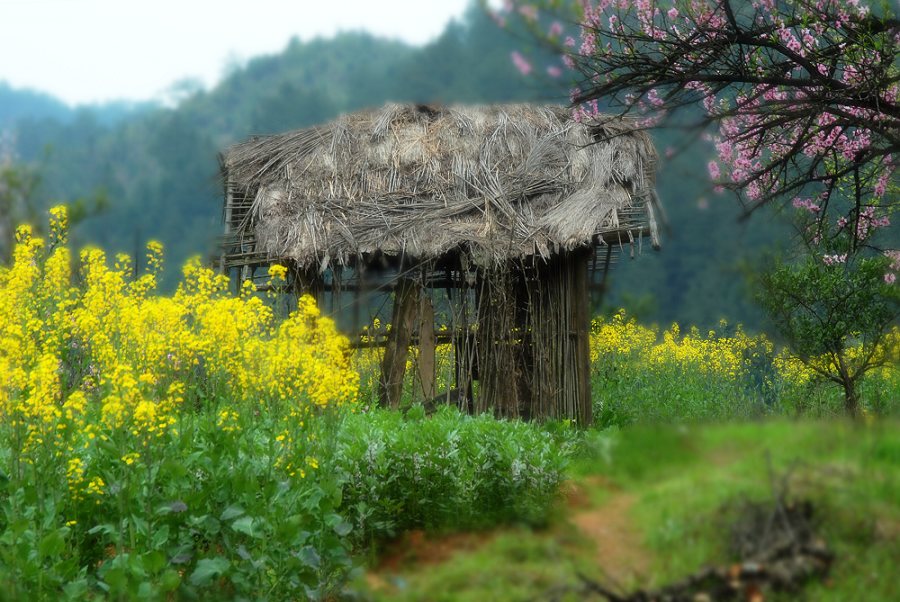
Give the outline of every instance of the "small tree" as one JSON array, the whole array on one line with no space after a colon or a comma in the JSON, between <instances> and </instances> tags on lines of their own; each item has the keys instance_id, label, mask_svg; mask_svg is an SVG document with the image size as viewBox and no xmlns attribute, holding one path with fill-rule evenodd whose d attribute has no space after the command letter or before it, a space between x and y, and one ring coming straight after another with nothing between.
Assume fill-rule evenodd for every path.
<instances>
[{"instance_id":1,"label":"small tree","mask_svg":"<svg viewBox=\"0 0 900 602\"><path fill-rule=\"evenodd\" d=\"M863 256L859 253L820 254L808 250L792 261L781 261L760 275L758 299L785 338L795 356L822 378L840 385L844 394L844 407L847 414L856 418L859 412L858 384L866 373L897 358L891 358L883 343L891 326L900 316L900 290L885 279L885 269L899 269L900 265L887 265L890 260L878 255Z\"/></svg>"}]
</instances>

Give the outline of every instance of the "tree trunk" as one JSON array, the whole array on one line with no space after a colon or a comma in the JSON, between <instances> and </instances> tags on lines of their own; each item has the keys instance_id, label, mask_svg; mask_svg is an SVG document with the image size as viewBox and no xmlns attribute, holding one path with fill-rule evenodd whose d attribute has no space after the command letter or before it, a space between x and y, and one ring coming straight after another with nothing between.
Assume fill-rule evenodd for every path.
<instances>
[{"instance_id":1,"label":"tree trunk","mask_svg":"<svg viewBox=\"0 0 900 602\"><path fill-rule=\"evenodd\" d=\"M844 389L845 403L845 411L846 415L854 419L859 418L859 399L855 381L843 375L842 380L842 384Z\"/></svg>"}]
</instances>

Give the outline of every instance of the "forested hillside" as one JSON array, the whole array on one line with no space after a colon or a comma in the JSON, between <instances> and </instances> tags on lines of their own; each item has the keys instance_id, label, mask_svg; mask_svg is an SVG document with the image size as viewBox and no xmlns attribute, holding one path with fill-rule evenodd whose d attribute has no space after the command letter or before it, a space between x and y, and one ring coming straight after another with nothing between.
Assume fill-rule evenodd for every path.
<instances>
[{"instance_id":1,"label":"forested hillside","mask_svg":"<svg viewBox=\"0 0 900 602\"><path fill-rule=\"evenodd\" d=\"M168 265L173 269L193 254L212 255L221 226L221 185L218 178L217 152L248 135L272 133L312 125L346 112L391 101L458 103L514 101L566 102L566 86L548 79L522 77L511 64L510 52L522 48L524 38L498 29L489 17L473 8L462 22L452 23L437 40L419 48L354 32L308 42L292 41L281 54L256 58L234 70L216 88L193 92L172 108L148 107L128 113L116 112L116 105L75 111L47 97L35 95L25 109L13 107L0 115L15 123L16 149L20 160L39 163L43 178L38 201L43 204L102 192L111 200L107 210L77 226L75 241L96 243L109 250L133 253L152 237L166 244ZM738 269L750 250L758 250L776 238L771 221L760 216L738 225L738 207L732 199L707 194L705 148L699 147L669 166L664 163L658 186L671 224L659 255L646 247L636 262L629 261L627 249L611 279L607 305L628 305L642 317L667 322L677 319L705 326L715 324L721 316L758 326L757 314L742 292L742 277ZM661 155L668 144L665 134L658 138ZM0 99L13 91L0 85Z\"/></svg>"}]
</instances>

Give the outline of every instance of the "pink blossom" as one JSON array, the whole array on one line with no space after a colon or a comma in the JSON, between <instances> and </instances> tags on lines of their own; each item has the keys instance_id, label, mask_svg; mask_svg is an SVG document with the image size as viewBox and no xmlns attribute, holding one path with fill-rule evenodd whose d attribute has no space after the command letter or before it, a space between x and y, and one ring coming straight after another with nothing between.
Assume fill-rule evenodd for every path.
<instances>
[{"instance_id":1,"label":"pink blossom","mask_svg":"<svg viewBox=\"0 0 900 602\"><path fill-rule=\"evenodd\" d=\"M533 21L537 20L538 16L538 11L537 7L533 5L528 4L520 6L518 10L520 14L528 20Z\"/></svg>"},{"instance_id":2,"label":"pink blossom","mask_svg":"<svg viewBox=\"0 0 900 602\"><path fill-rule=\"evenodd\" d=\"M512 61L517 69L521 74L526 76L530 74L532 70L532 66L528 60L520 53L517 51L513 51L510 56Z\"/></svg>"},{"instance_id":3,"label":"pink blossom","mask_svg":"<svg viewBox=\"0 0 900 602\"><path fill-rule=\"evenodd\" d=\"M894 271L900 271L900 250L888 250L883 253L887 257L891 260L890 269Z\"/></svg>"},{"instance_id":4,"label":"pink blossom","mask_svg":"<svg viewBox=\"0 0 900 602\"><path fill-rule=\"evenodd\" d=\"M562 24L558 21L554 21L551 25L547 34L551 37L556 37L563 33L563 28Z\"/></svg>"},{"instance_id":5,"label":"pink blossom","mask_svg":"<svg viewBox=\"0 0 900 602\"><path fill-rule=\"evenodd\" d=\"M812 213L817 213L822 210L820 206L810 199L797 197L793 199L792 203L794 207L799 209L803 209Z\"/></svg>"},{"instance_id":6,"label":"pink blossom","mask_svg":"<svg viewBox=\"0 0 900 602\"><path fill-rule=\"evenodd\" d=\"M560 67L553 65L547 67L547 73L550 77L557 78L562 75L562 70Z\"/></svg>"},{"instance_id":7,"label":"pink blossom","mask_svg":"<svg viewBox=\"0 0 900 602\"><path fill-rule=\"evenodd\" d=\"M741 188L750 200L767 199L782 193L787 181L769 166L792 162L796 152L823 165L837 161L839 167L820 167L816 176L822 188L809 193L809 198L793 198L792 205L822 220L827 198L816 193L824 189L842 191L853 186L846 176L828 177L870 150L890 122L888 116L875 109L834 104L820 113L813 125L783 120L785 106L814 102L828 91L817 84L833 77L856 87L891 58L876 50L860 58L840 58L833 64L818 56L826 40L847 35L841 28L848 29L868 14L868 6L858 0L811 0L795 4L802 18L791 18L793 3L774 0L744 0L755 11L754 20L762 30L771 31L781 48L749 50L745 63L760 80L807 78L812 84L799 88L790 85L754 84L720 89L702 82L688 81L684 87L696 98L719 129L711 139L718 157L706 166L717 187ZM687 54L671 66L676 79L697 64L715 63L716 56L698 48L715 48L720 39L725 45L732 29L719 0L691 0L663 3L653 0L582 0L584 12L579 51L588 61L579 61L578 69L586 69L594 62L608 67L608 58L620 52L639 51L625 44L634 28L642 35L641 43L664 54L670 42L677 46L688 40L697 40L697 55ZM845 233L851 223L861 239L890 224L889 216L877 205L890 191L893 158L887 156L864 176L865 195L875 206L837 221L837 233ZM667 86L643 94L617 98L640 114L640 124L656 124L667 109ZM783 61L768 54L771 50L820 60L782 72ZM879 93L885 103L895 103L900 95L900 82ZM590 105L576 108L578 120L590 115L595 109ZM569 48L575 47L575 40L568 36L564 43ZM563 59L565 66L576 66L570 56ZM837 263L841 256L828 255L830 262ZM893 34L895 43L900 45L900 34ZM880 127L867 128L869 122Z\"/></svg>"},{"instance_id":8,"label":"pink blossom","mask_svg":"<svg viewBox=\"0 0 900 602\"><path fill-rule=\"evenodd\" d=\"M884 275L884 279L885 283L890 284L894 284L896 280L896 276L893 272L889 272Z\"/></svg>"}]
</instances>

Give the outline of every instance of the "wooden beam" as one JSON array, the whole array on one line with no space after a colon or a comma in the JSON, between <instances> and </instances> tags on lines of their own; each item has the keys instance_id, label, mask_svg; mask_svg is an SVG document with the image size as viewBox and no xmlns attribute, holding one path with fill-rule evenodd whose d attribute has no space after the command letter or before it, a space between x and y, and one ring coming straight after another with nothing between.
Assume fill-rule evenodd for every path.
<instances>
[{"instance_id":1,"label":"wooden beam","mask_svg":"<svg viewBox=\"0 0 900 602\"><path fill-rule=\"evenodd\" d=\"M381 403L383 407L399 408L400 404L410 342L413 331L418 306L419 286L417 282L409 279L400 279L395 290L391 330L389 334L382 364L381 391Z\"/></svg>"}]
</instances>

